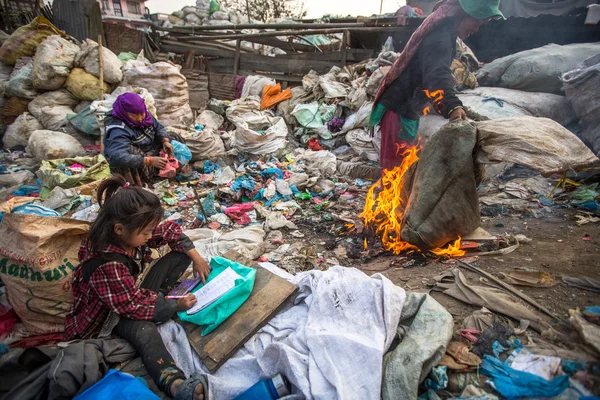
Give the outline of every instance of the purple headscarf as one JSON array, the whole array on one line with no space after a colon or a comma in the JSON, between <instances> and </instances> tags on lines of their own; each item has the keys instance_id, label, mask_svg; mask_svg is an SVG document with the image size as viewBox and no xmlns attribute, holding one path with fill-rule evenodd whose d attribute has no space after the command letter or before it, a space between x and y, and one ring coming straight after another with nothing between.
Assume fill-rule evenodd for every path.
<instances>
[{"instance_id":1,"label":"purple headscarf","mask_svg":"<svg viewBox=\"0 0 600 400\"><path fill-rule=\"evenodd\" d=\"M153 119L146 107L144 100L136 93L129 92L119 96L113 104L112 115L131 126L141 128L145 128L153 125ZM128 117L127 113L136 114L145 114L145 118L140 122L132 120Z\"/></svg>"}]
</instances>

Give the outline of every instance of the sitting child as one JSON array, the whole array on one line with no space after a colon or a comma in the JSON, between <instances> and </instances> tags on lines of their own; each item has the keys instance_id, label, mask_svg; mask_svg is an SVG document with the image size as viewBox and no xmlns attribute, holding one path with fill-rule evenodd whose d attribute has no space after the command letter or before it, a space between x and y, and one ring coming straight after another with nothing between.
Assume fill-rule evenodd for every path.
<instances>
[{"instance_id":1,"label":"sitting child","mask_svg":"<svg viewBox=\"0 0 600 400\"><path fill-rule=\"evenodd\" d=\"M177 400L204 399L205 381L203 377L195 375L187 379L165 347L156 325L172 318L177 311L187 310L195 304L196 298L191 293L177 300L164 298L158 291L169 291L192 262L194 271L205 281L211 268L195 249L189 238L183 234L179 225L171 220L159 225L164 213L158 196L140 187L130 187L123 176L117 175L102 182L98 190L98 201L101 207L98 217L92 225L87 239L83 241L79 254L80 265L75 269L73 282L74 306L65 321L65 340L105 337L113 333L130 342L141 357L148 372L161 390ZM137 278L151 260L151 248L159 248L169 244L172 251L157 261L140 285L136 284Z\"/></svg>"}]
</instances>

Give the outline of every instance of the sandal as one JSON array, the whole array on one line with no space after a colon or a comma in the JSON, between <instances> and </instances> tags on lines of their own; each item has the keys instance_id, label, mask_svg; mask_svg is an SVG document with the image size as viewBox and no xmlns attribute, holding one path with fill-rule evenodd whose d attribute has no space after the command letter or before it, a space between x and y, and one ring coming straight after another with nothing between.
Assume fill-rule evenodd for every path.
<instances>
[{"instance_id":1,"label":"sandal","mask_svg":"<svg viewBox=\"0 0 600 400\"><path fill-rule=\"evenodd\" d=\"M208 400L208 382L206 377L207 376L195 373L187 379L180 385L174 398L176 400L192 400L194 395L195 389L199 384L203 386L204 392L204 399Z\"/></svg>"}]
</instances>

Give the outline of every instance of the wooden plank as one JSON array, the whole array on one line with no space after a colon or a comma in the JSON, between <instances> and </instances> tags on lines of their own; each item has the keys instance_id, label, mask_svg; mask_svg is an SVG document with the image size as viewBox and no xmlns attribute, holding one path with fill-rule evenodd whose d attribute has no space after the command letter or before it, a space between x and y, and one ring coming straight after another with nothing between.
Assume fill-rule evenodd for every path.
<instances>
[{"instance_id":1,"label":"wooden plank","mask_svg":"<svg viewBox=\"0 0 600 400\"><path fill-rule=\"evenodd\" d=\"M237 75L239 68L240 60L240 56L241 40L238 39L236 42L236 49L234 61L233 72L234 70L234 75Z\"/></svg>"},{"instance_id":2,"label":"wooden plank","mask_svg":"<svg viewBox=\"0 0 600 400\"><path fill-rule=\"evenodd\" d=\"M239 69L242 70L270 72L278 72L288 74L307 74L311 69L320 73L329 71L334 64L341 65L339 61L335 62L314 60L298 60L264 56L252 54L241 54ZM217 59L207 61L211 68L221 66L231 65L230 60Z\"/></svg>"},{"instance_id":3,"label":"wooden plank","mask_svg":"<svg viewBox=\"0 0 600 400\"><path fill-rule=\"evenodd\" d=\"M247 301L231 316L212 332L205 336L201 336L202 327L194 324L180 321L186 332L192 346L197 352L204 363L212 374L232 356L262 327L283 307L285 303L297 290L296 286L259 266L254 262L246 259L235 251L229 251L223 256L228 259L256 269L256 277L253 290Z\"/></svg>"},{"instance_id":4,"label":"wooden plank","mask_svg":"<svg viewBox=\"0 0 600 400\"><path fill-rule=\"evenodd\" d=\"M349 40L350 32L347 30L344 31L341 47L342 45L341 52L341 62L342 66L346 66L347 62L347 47Z\"/></svg>"}]
</instances>

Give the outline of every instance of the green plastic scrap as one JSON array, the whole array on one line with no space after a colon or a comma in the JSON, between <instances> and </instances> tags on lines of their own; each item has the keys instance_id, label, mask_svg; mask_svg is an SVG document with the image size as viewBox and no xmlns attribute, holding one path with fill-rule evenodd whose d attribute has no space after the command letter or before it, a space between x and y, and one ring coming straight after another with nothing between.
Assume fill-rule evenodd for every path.
<instances>
[{"instance_id":1,"label":"green plastic scrap","mask_svg":"<svg viewBox=\"0 0 600 400\"><path fill-rule=\"evenodd\" d=\"M571 195L572 203L584 203L593 201L599 196L597 192L598 182L591 185L578 187Z\"/></svg>"}]
</instances>

